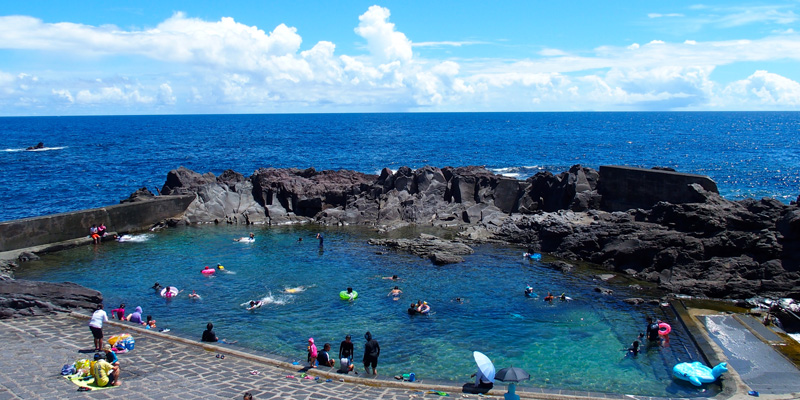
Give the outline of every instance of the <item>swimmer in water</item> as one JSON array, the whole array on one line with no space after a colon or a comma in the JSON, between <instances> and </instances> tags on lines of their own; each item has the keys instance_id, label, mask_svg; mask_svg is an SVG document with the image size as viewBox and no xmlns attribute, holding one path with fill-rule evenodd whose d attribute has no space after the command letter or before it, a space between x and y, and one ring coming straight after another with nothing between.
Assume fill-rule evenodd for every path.
<instances>
[{"instance_id":1,"label":"swimmer in water","mask_svg":"<svg viewBox=\"0 0 800 400\"><path fill-rule=\"evenodd\" d=\"M153 289L157 291L163 288L162 287L158 282L154 282L156 283L152 286L152 290Z\"/></svg>"},{"instance_id":2,"label":"swimmer in water","mask_svg":"<svg viewBox=\"0 0 800 400\"><path fill-rule=\"evenodd\" d=\"M430 307L426 301L420 306L420 307L417 311L421 314L428 314L430 311Z\"/></svg>"},{"instance_id":3,"label":"swimmer in water","mask_svg":"<svg viewBox=\"0 0 800 400\"><path fill-rule=\"evenodd\" d=\"M218 263L216 268L219 270L223 270L225 269L223 265L222 267L222 265Z\"/></svg>"},{"instance_id":4,"label":"swimmer in water","mask_svg":"<svg viewBox=\"0 0 800 400\"><path fill-rule=\"evenodd\" d=\"M533 293L533 289L529 284L525 289L524 294L529 297L532 297Z\"/></svg>"},{"instance_id":5,"label":"swimmer in water","mask_svg":"<svg viewBox=\"0 0 800 400\"><path fill-rule=\"evenodd\" d=\"M462 298L458 297L457 296L454 300L455 302L459 304L463 304L464 302L464 300Z\"/></svg>"},{"instance_id":6,"label":"swimmer in water","mask_svg":"<svg viewBox=\"0 0 800 400\"><path fill-rule=\"evenodd\" d=\"M387 296L393 296L394 298L394 300L398 300L401 293L402 293L402 289L401 291L398 286L395 286L394 289L391 290Z\"/></svg>"},{"instance_id":7,"label":"swimmer in water","mask_svg":"<svg viewBox=\"0 0 800 400\"><path fill-rule=\"evenodd\" d=\"M254 237L254 233L250 233L249 236L250 237L246 237L236 238L232 240L239 242L242 241L249 241L251 242L255 240Z\"/></svg>"},{"instance_id":8,"label":"swimmer in water","mask_svg":"<svg viewBox=\"0 0 800 400\"><path fill-rule=\"evenodd\" d=\"M623 350L629 352L625 355L627 356L628 355L637 356L639 352L639 344L640 346L639 340L634 340L631 347L627 349Z\"/></svg>"},{"instance_id":9,"label":"swimmer in water","mask_svg":"<svg viewBox=\"0 0 800 400\"><path fill-rule=\"evenodd\" d=\"M188 295L190 299L200 299L200 295L196 294L195 290L192 290L192 293Z\"/></svg>"},{"instance_id":10,"label":"swimmer in water","mask_svg":"<svg viewBox=\"0 0 800 400\"><path fill-rule=\"evenodd\" d=\"M261 307L263 304L262 300L254 301L251 300L249 304L250 306L246 309L248 310L252 310Z\"/></svg>"},{"instance_id":11,"label":"swimmer in water","mask_svg":"<svg viewBox=\"0 0 800 400\"><path fill-rule=\"evenodd\" d=\"M548 294L544 299L544 301L548 302L552 302L554 298L554 297L551 292L548 292Z\"/></svg>"},{"instance_id":12,"label":"swimmer in water","mask_svg":"<svg viewBox=\"0 0 800 400\"><path fill-rule=\"evenodd\" d=\"M346 292L348 296L350 301L351 301L355 298L355 294L353 291L352 287L348 287L346 291Z\"/></svg>"},{"instance_id":13,"label":"swimmer in water","mask_svg":"<svg viewBox=\"0 0 800 400\"><path fill-rule=\"evenodd\" d=\"M399 280L398 275L393 275L390 277L382 277L382 279L388 279L395 280L393 281Z\"/></svg>"}]
</instances>

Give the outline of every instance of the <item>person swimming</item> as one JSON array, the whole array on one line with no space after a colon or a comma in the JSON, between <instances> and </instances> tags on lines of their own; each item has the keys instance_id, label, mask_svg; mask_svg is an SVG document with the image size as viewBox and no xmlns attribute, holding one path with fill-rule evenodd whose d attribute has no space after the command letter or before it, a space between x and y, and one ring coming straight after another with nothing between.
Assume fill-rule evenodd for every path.
<instances>
[{"instance_id":1,"label":"person swimming","mask_svg":"<svg viewBox=\"0 0 800 400\"><path fill-rule=\"evenodd\" d=\"M353 301L356 295L353 290L351 286L346 289L346 293L349 298L349 300Z\"/></svg>"},{"instance_id":2,"label":"person swimming","mask_svg":"<svg viewBox=\"0 0 800 400\"><path fill-rule=\"evenodd\" d=\"M243 237L232 239L235 241L239 242L243 241L248 242L255 242L254 233L250 232L249 237Z\"/></svg>"},{"instance_id":3,"label":"person swimming","mask_svg":"<svg viewBox=\"0 0 800 400\"><path fill-rule=\"evenodd\" d=\"M152 289L156 290L157 291L158 291L163 288L162 287L158 282L155 282L153 286L152 285Z\"/></svg>"},{"instance_id":4,"label":"person swimming","mask_svg":"<svg viewBox=\"0 0 800 400\"><path fill-rule=\"evenodd\" d=\"M252 310L261 307L263 304L264 303L260 300L255 301L251 300L247 309L248 310Z\"/></svg>"},{"instance_id":5,"label":"person swimming","mask_svg":"<svg viewBox=\"0 0 800 400\"><path fill-rule=\"evenodd\" d=\"M533 288L529 285L527 285L524 292L525 296L530 297L534 297L533 294Z\"/></svg>"},{"instance_id":6,"label":"person swimming","mask_svg":"<svg viewBox=\"0 0 800 400\"><path fill-rule=\"evenodd\" d=\"M412 302L409 307L407 311L409 315L415 315L417 312L417 304Z\"/></svg>"},{"instance_id":7,"label":"person swimming","mask_svg":"<svg viewBox=\"0 0 800 400\"><path fill-rule=\"evenodd\" d=\"M188 295L189 298L194 299L199 299L201 298L199 294L197 294L195 290L192 290L192 293Z\"/></svg>"},{"instance_id":8,"label":"person swimming","mask_svg":"<svg viewBox=\"0 0 800 400\"><path fill-rule=\"evenodd\" d=\"M402 292L402 290L400 290L398 286L395 286L394 289L391 290L387 296L393 296L395 301L396 300L397 300Z\"/></svg>"},{"instance_id":9,"label":"person swimming","mask_svg":"<svg viewBox=\"0 0 800 400\"><path fill-rule=\"evenodd\" d=\"M430 307L426 301L419 307L418 312L421 314L427 314L429 313L431 308Z\"/></svg>"},{"instance_id":10,"label":"person swimming","mask_svg":"<svg viewBox=\"0 0 800 400\"><path fill-rule=\"evenodd\" d=\"M225 268L225 267L218 263L216 268L219 270L224 270Z\"/></svg>"},{"instance_id":11,"label":"person swimming","mask_svg":"<svg viewBox=\"0 0 800 400\"><path fill-rule=\"evenodd\" d=\"M544 301L548 302L552 302L554 299L554 297L551 292L548 292L547 296L545 298L544 296Z\"/></svg>"},{"instance_id":12,"label":"person swimming","mask_svg":"<svg viewBox=\"0 0 800 400\"><path fill-rule=\"evenodd\" d=\"M382 279L387 279L394 280L396 280L394 281L399 280L398 275L393 275L390 277L382 277Z\"/></svg>"}]
</instances>

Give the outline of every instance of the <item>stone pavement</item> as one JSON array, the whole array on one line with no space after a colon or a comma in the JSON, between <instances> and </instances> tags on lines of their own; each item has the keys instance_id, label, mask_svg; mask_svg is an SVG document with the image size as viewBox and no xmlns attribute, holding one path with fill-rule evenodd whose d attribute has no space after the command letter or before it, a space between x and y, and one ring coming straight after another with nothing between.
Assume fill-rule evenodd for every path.
<instances>
[{"instance_id":1,"label":"stone pavement","mask_svg":"<svg viewBox=\"0 0 800 400\"><path fill-rule=\"evenodd\" d=\"M104 328L106 338L123 332L132 334L136 341L135 350L119 356L122 366L121 387L78 393L78 387L60 376L61 367L80 358L93 357L91 333L88 328L88 316L80 316L73 313L20 319L0 320L0 399L154 399L241 399L244 392L249 391L258 399L376 399L437 399L438 395L427 393L431 389L448 392L451 398L486 398L501 399L506 387L501 384L487 396L463 394L460 386L402 383L392 380L378 380L313 370L312 375L321 375L320 381L300 379L300 367L288 363L249 354L225 345L204 344L163 333L153 332L115 321L107 323ZM614 394L586 394L552 390L543 393L517 392L524 398L559 400L626 399L647 400L653 398ZM793 396L761 395L765 399L789 399ZM748 399L743 393L735 393L726 400ZM260 371L258 375L249 374L254 370ZM217 354L224 354L226 358L217 358ZM325 382L325 378L332 378L333 382Z\"/></svg>"},{"instance_id":2,"label":"stone pavement","mask_svg":"<svg viewBox=\"0 0 800 400\"><path fill-rule=\"evenodd\" d=\"M133 334L136 342L134 351L119 356L122 370L120 387L96 391L78 392L78 387L60 376L61 367L80 358L90 358L94 355L91 335L86 317L76 317L73 313L52 316L32 317L0 321L0 400L21 398L28 399L107 399L112 398L135 399L240 399L247 390L257 399L431 399L440 397L426 392L433 387L407 384L409 388L383 387L388 384L403 385L398 382L369 380L346 375L332 374L333 382L325 382L325 375L319 381L300 379L299 367L284 363L288 369L281 368L280 361L267 362L221 345L208 345L132 327L126 323L110 322L104 326L105 338L124 332ZM478 395L461 393L460 387L435 387L450 392L450 397L478 399ZM537 398L566 399L572 396L536 396ZM253 370L261 371L257 376L249 373ZM217 358L217 354L225 354L226 358ZM293 375L298 378L290 379L286 375ZM339 382L338 378L344 378L347 382Z\"/></svg>"}]
</instances>

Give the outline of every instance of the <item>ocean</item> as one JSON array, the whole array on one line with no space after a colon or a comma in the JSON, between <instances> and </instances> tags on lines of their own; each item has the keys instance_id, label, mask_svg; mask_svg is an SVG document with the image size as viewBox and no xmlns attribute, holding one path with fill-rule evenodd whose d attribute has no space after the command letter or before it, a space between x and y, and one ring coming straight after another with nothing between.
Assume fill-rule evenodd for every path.
<instances>
[{"instance_id":1,"label":"ocean","mask_svg":"<svg viewBox=\"0 0 800 400\"><path fill-rule=\"evenodd\" d=\"M260 167L286 167L326 169L348 169L377 174L382 168L481 165L502 174L524 179L542 171L559 173L576 164L594 168L604 165L624 165L640 167L670 167L679 171L707 175L716 181L722 195L730 199L771 197L787 203L800 195L800 112L583 112L575 113L482 113L227 115L41 117L0 117L0 205L0 221L116 204L138 188L145 187L154 192L163 185L168 171L183 166L202 173L232 169L247 176ZM42 141L46 149L24 151Z\"/></svg>"}]
</instances>

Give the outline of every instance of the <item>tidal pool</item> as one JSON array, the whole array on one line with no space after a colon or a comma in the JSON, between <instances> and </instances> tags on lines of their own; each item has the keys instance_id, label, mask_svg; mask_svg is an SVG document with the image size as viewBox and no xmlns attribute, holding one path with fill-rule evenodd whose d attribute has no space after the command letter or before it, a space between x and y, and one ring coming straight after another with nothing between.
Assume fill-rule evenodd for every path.
<instances>
[{"instance_id":1,"label":"tidal pool","mask_svg":"<svg viewBox=\"0 0 800 400\"><path fill-rule=\"evenodd\" d=\"M385 377L412 372L420 379L464 384L475 370L472 351L481 351L492 359L497 369L513 365L527 370L532 378L519 386L669 397L711 397L720 391L714 384L704 391L670 378L673 364L703 359L669 307L631 306L620 299L640 295L625 285L615 286L594 280L592 274L579 271L565 274L542 263L523 259L521 248L481 244L461 264L438 266L413 255L391 252L367 244L367 239L379 235L356 228L193 226L148 234L144 241L85 246L47 255L38 261L27 263L15 273L18 278L58 282L71 281L103 292L107 311L124 302L129 314L137 305L176 335L199 339L207 322L213 321L218 337L237 341L239 346L305 362L307 339L312 336L320 349L329 341L334 356L346 333L354 337L359 370L365 332L370 330L382 349L377 371ZM645 346L637 358L625 357L625 350L643 329L648 315L668 321L673 329L668 346ZM156 282L184 290L177 298L167 301L149 288ZM431 315L410 317L406 311L410 303L421 299L433 306ZM573 301L547 303L541 299L550 291L557 296L564 292ZM360 293L353 302L340 300L339 292L349 286ZM226 271L207 278L200 270L221 263ZM261 298L266 305L248 312L244 303ZM593 290L600 284L614 288L615 294L609 297ZM540 298L523 297L525 284L533 285ZM241 243L231 240L255 232L255 243ZM387 295L396 284L403 292L398 301ZM325 236L323 251L314 236L320 230ZM192 300L186 295L194 289L203 299ZM397 274L399 282L381 278ZM299 291L287 294L286 289L302 287Z\"/></svg>"}]
</instances>

